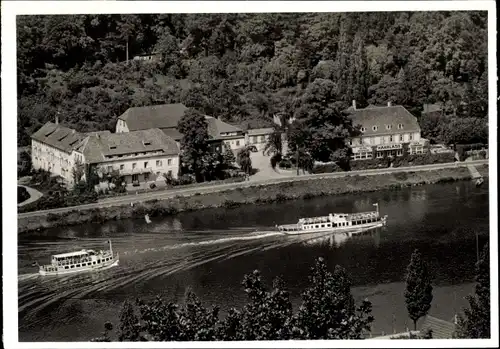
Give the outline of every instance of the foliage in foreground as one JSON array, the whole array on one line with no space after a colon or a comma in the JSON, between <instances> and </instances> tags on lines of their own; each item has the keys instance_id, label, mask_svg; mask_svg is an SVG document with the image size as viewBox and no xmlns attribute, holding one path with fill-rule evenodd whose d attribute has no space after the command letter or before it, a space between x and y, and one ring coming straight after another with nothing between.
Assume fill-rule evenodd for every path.
<instances>
[{"instance_id":1,"label":"foliage in foreground","mask_svg":"<svg viewBox=\"0 0 500 349\"><path fill-rule=\"evenodd\" d=\"M426 315L430 308L433 297L432 293L431 276L430 276L427 264L422 258L421 253L416 249L412 254L410 263L407 268L405 299L409 317L414 321L414 330L416 330L418 319Z\"/></svg>"},{"instance_id":2,"label":"foliage in foreground","mask_svg":"<svg viewBox=\"0 0 500 349\"><path fill-rule=\"evenodd\" d=\"M311 270L310 285L302 295L302 305L294 314L288 292L280 278L275 279L271 291L266 288L258 271L245 275L242 285L248 298L248 303L240 310L231 308L224 319L220 319L218 307L206 308L192 291L188 291L183 305L167 302L159 296L152 302L136 301L136 308L128 300L123 305L117 337L117 341L202 341L227 340L347 339L361 339L374 320L371 314L371 304L367 299L356 306L350 289L351 285L346 271L341 266L336 266L333 272L329 271L323 258L318 258L315 265ZM115 340L111 335L112 326L107 322L104 334L92 341L108 341Z\"/></svg>"},{"instance_id":3,"label":"foliage in foreground","mask_svg":"<svg viewBox=\"0 0 500 349\"><path fill-rule=\"evenodd\" d=\"M485 245L480 259L477 265L477 269L475 294L467 297L469 304L469 308L464 309L464 316L459 316L457 330L457 338L491 338L491 325L490 321L491 317L490 310L490 270L489 249L488 245Z\"/></svg>"}]
</instances>

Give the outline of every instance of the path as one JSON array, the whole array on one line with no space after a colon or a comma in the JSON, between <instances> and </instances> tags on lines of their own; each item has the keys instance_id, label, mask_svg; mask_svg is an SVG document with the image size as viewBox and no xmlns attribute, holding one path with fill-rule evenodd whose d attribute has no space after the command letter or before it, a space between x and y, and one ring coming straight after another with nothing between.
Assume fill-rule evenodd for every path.
<instances>
[{"instance_id":1,"label":"path","mask_svg":"<svg viewBox=\"0 0 500 349\"><path fill-rule=\"evenodd\" d=\"M138 202L156 199L160 200L174 197L178 195L187 196L197 193L203 194L216 192L243 187L250 187L255 186L296 181L321 179L360 175L366 176L371 175L376 175L399 172L412 172L434 170L447 168L466 167L468 164L461 163L457 164L453 163L446 163L444 164L436 164L406 167L377 169L357 171L332 173L320 174L304 175L292 177L280 176L276 178L224 184L216 184L208 186L176 189L116 197L105 198L100 200L96 203L40 211L28 212L19 214L17 218L25 218L41 216L50 213L63 213L75 210L128 205L132 202ZM479 160L468 163L475 165L488 164L488 160Z\"/></svg>"},{"instance_id":2,"label":"path","mask_svg":"<svg viewBox=\"0 0 500 349\"><path fill-rule=\"evenodd\" d=\"M470 164L467 165L467 166L471 174L473 180L476 179L478 179L482 177L480 173L478 171L474 165Z\"/></svg>"},{"instance_id":3,"label":"path","mask_svg":"<svg viewBox=\"0 0 500 349\"><path fill-rule=\"evenodd\" d=\"M30 196L31 197L21 203L18 203L18 207L21 207L31 203L38 200L39 199L43 196L43 194L37 190L27 186L18 184L18 187L22 187L26 189Z\"/></svg>"}]
</instances>

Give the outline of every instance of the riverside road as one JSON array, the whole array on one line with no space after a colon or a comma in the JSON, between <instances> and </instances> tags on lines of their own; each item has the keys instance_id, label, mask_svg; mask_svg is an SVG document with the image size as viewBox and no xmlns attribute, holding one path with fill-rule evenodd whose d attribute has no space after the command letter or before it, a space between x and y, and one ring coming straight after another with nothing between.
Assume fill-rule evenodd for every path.
<instances>
[{"instance_id":1,"label":"riverside road","mask_svg":"<svg viewBox=\"0 0 500 349\"><path fill-rule=\"evenodd\" d=\"M418 166L363 170L357 171L317 174L294 176L284 176L280 178L257 180L250 180L246 182L242 182L223 184L216 184L199 187L171 189L153 192L146 192L135 195L131 194L124 196L114 197L101 199L96 203L45 210L22 213L18 214L18 218L31 218L46 215L50 213L63 213L75 210L83 210L97 208L128 205L154 199L162 200L178 196L189 196L198 193L203 194L217 192L240 187L250 187L296 181L313 180L359 175L365 176L401 172L411 172L435 170L459 167L466 167L472 165L479 165L488 164L488 160L477 160L458 163L451 163L424 165Z\"/></svg>"}]
</instances>

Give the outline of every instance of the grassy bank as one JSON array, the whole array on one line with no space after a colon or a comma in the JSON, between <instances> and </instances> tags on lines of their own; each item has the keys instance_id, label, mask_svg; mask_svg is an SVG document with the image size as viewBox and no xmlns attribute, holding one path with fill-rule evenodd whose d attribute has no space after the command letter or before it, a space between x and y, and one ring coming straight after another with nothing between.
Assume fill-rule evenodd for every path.
<instances>
[{"instance_id":1,"label":"grassy bank","mask_svg":"<svg viewBox=\"0 0 500 349\"><path fill-rule=\"evenodd\" d=\"M262 185L246 188L242 187L213 193L201 194L190 194L186 196L177 196L173 198L162 200L155 199L136 204L133 208L129 205L114 207L107 207L99 209L77 210L59 214L49 214L44 217L35 217L18 219L19 233L38 229L58 226L75 225L87 222L100 223L109 220L117 220L136 217L143 217L147 212L151 217L171 215L184 211L190 211L218 207L229 208L247 204L263 204L288 200L309 199L314 197L384 190L397 190L404 187L436 183L443 183L471 179L468 168L460 167L428 171L410 172L400 172L389 174L366 176L353 175L339 178L317 179L284 183ZM487 167L477 166L481 173L487 173Z\"/></svg>"}]
</instances>

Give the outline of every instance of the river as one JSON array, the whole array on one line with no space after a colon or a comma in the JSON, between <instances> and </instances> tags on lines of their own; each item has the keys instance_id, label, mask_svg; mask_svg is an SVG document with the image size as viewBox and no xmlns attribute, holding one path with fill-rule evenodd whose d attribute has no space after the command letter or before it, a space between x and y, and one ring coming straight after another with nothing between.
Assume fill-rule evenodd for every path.
<instances>
[{"instance_id":1,"label":"river","mask_svg":"<svg viewBox=\"0 0 500 349\"><path fill-rule=\"evenodd\" d=\"M489 206L488 183L477 189L470 181L408 188L403 190L320 198L276 204L225 209L214 209L185 213L162 219L157 218L149 225L140 219L65 227L19 235L18 260L19 341L86 341L101 334L105 320L117 324L121 305L125 299L149 298L161 293L168 300L181 301L186 289L190 286L207 306L217 303L223 313L230 307L240 307L247 301L240 285L245 273L259 269L268 285L274 276L282 276L290 292L295 309L300 305L300 293L307 287L309 271L316 257L324 256L331 268L338 263L349 271L353 286L352 291L357 301L366 297L373 303L373 334L403 330L412 323L407 317L403 294L405 270L413 250L417 247L428 262L434 278L434 297L430 314L449 321L468 302L463 298L473 290L477 232L480 249L489 238ZM355 212L372 210L374 202L379 202L381 213L389 215L387 228L352 237L316 235L308 237L288 237L269 232L275 224L295 222L301 216L323 215L332 212ZM96 273L44 278L34 273L32 262L49 263L50 255L85 248L104 249L109 238L113 241L113 249L120 253L120 266Z\"/></svg>"}]
</instances>

